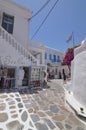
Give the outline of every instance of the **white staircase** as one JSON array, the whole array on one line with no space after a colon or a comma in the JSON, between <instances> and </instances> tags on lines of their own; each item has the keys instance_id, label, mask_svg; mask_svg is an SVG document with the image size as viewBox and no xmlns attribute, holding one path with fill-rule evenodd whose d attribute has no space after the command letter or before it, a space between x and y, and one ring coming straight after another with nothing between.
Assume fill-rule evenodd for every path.
<instances>
[{"instance_id":1,"label":"white staircase","mask_svg":"<svg viewBox=\"0 0 86 130\"><path fill-rule=\"evenodd\" d=\"M19 43L17 42L15 38L12 38L14 37L10 34L0 26L0 60L1 64L9 66L28 66L37 65L38 62L36 58L28 51Z\"/></svg>"}]
</instances>

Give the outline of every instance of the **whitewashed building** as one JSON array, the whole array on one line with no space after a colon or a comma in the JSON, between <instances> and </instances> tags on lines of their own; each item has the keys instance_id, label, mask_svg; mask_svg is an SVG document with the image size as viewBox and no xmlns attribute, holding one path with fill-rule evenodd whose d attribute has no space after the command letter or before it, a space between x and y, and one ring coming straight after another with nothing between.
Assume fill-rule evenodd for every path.
<instances>
[{"instance_id":1,"label":"whitewashed building","mask_svg":"<svg viewBox=\"0 0 86 130\"><path fill-rule=\"evenodd\" d=\"M61 71L61 67L62 65L61 64L63 60L64 53L61 51L51 48L50 48L46 46L45 49L45 64L47 65L48 69L48 73L49 73L51 78L59 78L59 74Z\"/></svg>"},{"instance_id":2,"label":"whitewashed building","mask_svg":"<svg viewBox=\"0 0 86 130\"><path fill-rule=\"evenodd\" d=\"M33 56L37 59L39 64L41 64L45 65L45 45L44 44L37 41L29 40L29 44L28 49Z\"/></svg>"},{"instance_id":3,"label":"whitewashed building","mask_svg":"<svg viewBox=\"0 0 86 130\"><path fill-rule=\"evenodd\" d=\"M30 20L29 20L32 14L31 13L29 10L15 3L10 0L4 0L0 1L0 60L1 72L3 67L3 72L6 72L6 74L0 75L1 79L3 82L1 86L10 87L18 86L18 80L19 76L18 73L21 66L23 68L25 72L24 76L23 83L24 86L28 86L30 82L33 87L37 83L38 87L40 83L42 78L41 73L46 70L46 66L42 64L41 66L37 58L31 54L31 53L28 49L29 45L29 41L28 37L29 31Z\"/></svg>"},{"instance_id":4,"label":"whitewashed building","mask_svg":"<svg viewBox=\"0 0 86 130\"><path fill-rule=\"evenodd\" d=\"M51 64L51 65L55 63L59 64L60 66L63 60L64 54L62 51L57 50L53 48L48 47L44 44L36 41L30 40L29 43L29 47L28 48L32 55L33 53L34 57L36 57L38 60L40 64L47 64L45 65L50 64Z\"/></svg>"},{"instance_id":5,"label":"whitewashed building","mask_svg":"<svg viewBox=\"0 0 86 130\"><path fill-rule=\"evenodd\" d=\"M66 84L65 87L66 87L68 91L66 91L66 99L67 101L77 113L77 114L86 118L86 38L85 38L78 47L74 49L74 58L71 65L71 81Z\"/></svg>"},{"instance_id":6,"label":"whitewashed building","mask_svg":"<svg viewBox=\"0 0 86 130\"><path fill-rule=\"evenodd\" d=\"M1 68L0 70L2 71L6 74L0 75L1 79L3 82L1 85L1 86L8 87L18 87L18 85L21 86L40 86L43 82L44 79L48 77L44 77L44 73L48 71L47 70L54 74L54 78L58 78L59 70L58 68L61 67L61 63L63 58L63 52L47 47L43 44L36 41L31 41L28 37L30 29L29 30L30 23L30 19L32 15L32 14L29 10L24 7L21 6L10 0L4 0L0 1L0 67ZM22 79L22 83L20 80L19 82L19 73L21 74L22 71ZM22 66L22 70L21 68Z\"/></svg>"},{"instance_id":7,"label":"whitewashed building","mask_svg":"<svg viewBox=\"0 0 86 130\"><path fill-rule=\"evenodd\" d=\"M34 61L34 62L38 62L37 61L28 51L27 53L28 39L29 24L29 20L28 20L31 16L31 12L28 10L24 8L9 0L2 0L4 1L0 1L0 31L1 37L0 36L1 43L0 41L1 45L1 48L2 46L0 53L2 54L3 52L3 57L4 59L5 55L6 52L6 56L11 56L9 57L14 58L9 60L17 60L13 64L12 61L9 62L8 65L12 65L11 64L14 66L18 64L19 66L19 61L21 61L22 59L22 63L20 64L23 64L23 59L24 61L24 65L26 66L31 65L31 60L29 60L29 63L27 59L29 55ZM1 60L3 62L4 62L2 58ZM20 57L21 54L21 59ZM3 45L2 43L3 41ZM9 47L9 51L8 49ZM14 50L16 51L13 51Z\"/></svg>"},{"instance_id":8,"label":"whitewashed building","mask_svg":"<svg viewBox=\"0 0 86 130\"><path fill-rule=\"evenodd\" d=\"M82 105L83 106L85 106L86 108L86 39L84 39L81 44L81 46L75 49L74 54L74 58L72 72L72 84L71 88L73 92L74 96Z\"/></svg>"},{"instance_id":9,"label":"whitewashed building","mask_svg":"<svg viewBox=\"0 0 86 130\"><path fill-rule=\"evenodd\" d=\"M32 55L34 55L35 58L37 58L40 64L44 64L47 65L47 69L48 73L54 77L51 78L59 78L59 71L61 71L62 65L61 64L63 60L64 53L58 50L48 47L42 43L40 43L36 41L31 41L30 39L29 50L30 51Z\"/></svg>"},{"instance_id":10,"label":"whitewashed building","mask_svg":"<svg viewBox=\"0 0 86 130\"><path fill-rule=\"evenodd\" d=\"M56 63L61 63L62 62L64 53L62 51L56 50L56 49L45 46L45 64L51 63L49 64Z\"/></svg>"}]
</instances>

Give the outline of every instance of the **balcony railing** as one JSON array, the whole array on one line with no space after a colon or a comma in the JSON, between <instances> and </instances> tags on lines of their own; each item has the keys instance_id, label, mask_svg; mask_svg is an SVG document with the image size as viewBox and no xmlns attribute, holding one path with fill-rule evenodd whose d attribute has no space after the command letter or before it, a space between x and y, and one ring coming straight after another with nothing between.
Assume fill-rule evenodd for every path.
<instances>
[{"instance_id":1,"label":"balcony railing","mask_svg":"<svg viewBox=\"0 0 86 130\"><path fill-rule=\"evenodd\" d=\"M4 29L0 26L0 36L8 42L9 42L9 44L13 46L17 51L27 59L31 61L32 64L37 64L38 63L36 58L28 51L17 41L16 40L15 38Z\"/></svg>"}]
</instances>

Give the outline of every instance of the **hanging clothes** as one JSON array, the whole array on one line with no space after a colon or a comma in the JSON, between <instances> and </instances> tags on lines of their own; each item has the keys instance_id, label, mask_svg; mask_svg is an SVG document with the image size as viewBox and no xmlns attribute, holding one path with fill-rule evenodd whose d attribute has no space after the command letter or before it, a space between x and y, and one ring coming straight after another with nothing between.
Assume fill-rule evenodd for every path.
<instances>
[{"instance_id":1,"label":"hanging clothes","mask_svg":"<svg viewBox=\"0 0 86 130\"><path fill-rule=\"evenodd\" d=\"M24 69L20 67L18 73L18 85L22 85L22 81L24 78L24 73L25 75Z\"/></svg>"}]
</instances>

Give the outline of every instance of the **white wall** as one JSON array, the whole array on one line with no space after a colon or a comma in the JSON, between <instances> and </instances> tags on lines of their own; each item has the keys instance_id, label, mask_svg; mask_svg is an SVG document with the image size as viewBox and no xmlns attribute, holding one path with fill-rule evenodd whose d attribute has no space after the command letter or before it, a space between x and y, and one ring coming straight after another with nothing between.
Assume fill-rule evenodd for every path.
<instances>
[{"instance_id":1,"label":"white wall","mask_svg":"<svg viewBox=\"0 0 86 130\"><path fill-rule=\"evenodd\" d=\"M14 16L14 24L13 35L18 42L22 44L25 48L27 48L29 31L29 22L31 22L27 20L31 17L31 12L28 10L22 7L21 6L14 3L8 0L2 0L4 1L0 1L0 13L2 16L3 12L4 12L9 15ZM2 19L0 16L1 21L0 19L0 24L2 20Z\"/></svg>"},{"instance_id":2,"label":"white wall","mask_svg":"<svg viewBox=\"0 0 86 130\"><path fill-rule=\"evenodd\" d=\"M27 20L28 19L23 19L23 18L18 16L17 14L14 19L14 28L13 35L26 49L28 46L28 33L29 31L28 32L29 28L29 24Z\"/></svg>"},{"instance_id":3,"label":"white wall","mask_svg":"<svg viewBox=\"0 0 86 130\"><path fill-rule=\"evenodd\" d=\"M74 71L74 60L72 60L71 65L71 83L72 83L70 87L70 90L73 91L73 83Z\"/></svg>"},{"instance_id":4,"label":"white wall","mask_svg":"<svg viewBox=\"0 0 86 130\"><path fill-rule=\"evenodd\" d=\"M51 48L45 46L45 51L47 54L47 59L45 59L46 65L48 63L52 63L52 62L49 58L49 54L51 54L52 55L52 59L53 59L53 55L55 55L56 55L56 59L58 55L59 56L61 60L62 61L64 53L58 50Z\"/></svg>"},{"instance_id":5,"label":"white wall","mask_svg":"<svg viewBox=\"0 0 86 130\"><path fill-rule=\"evenodd\" d=\"M73 73L72 88L74 95L75 98L82 104L86 107L86 39L83 44L79 47L76 49L75 50L74 66Z\"/></svg>"},{"instance_id":6,"label":"white wall","mask_svg":"<svg viewBox=\"0 0 86 130\"><path fill-rule=\"evenodd\" d=\"M28 49L34 55L34 53L37 54L38 53L38 55L36 57L39 61L40 64L45 64L45 49L44 49L45 46L44 46L44 44L37 42L37 41L29 40L29 44L28 44L29 46L28 46ZM33 52L35 52L33 53Z\"/></svg>"},{"instance_id":7,"label":"white wall","mask_svg":"<svg viewBox=\"0 0 86 130\"><path fill-rule=\"evenodd\" d=\"M64 53L60 51L56 50L52 48L47 47L42 43L40 43L36 41L31 40L33 41L29 40L29 47L28 45L29 51L33 50L42 54L39 56L38 55L38 59L41 61L39 62L43 64L52 63L52 62L49 58L49 54L52 54L52 59L53 57L53 55L59 56L62 61ZM45 59L45 51L47 54L47 59Z\"/></svg>"}]
</instances>

